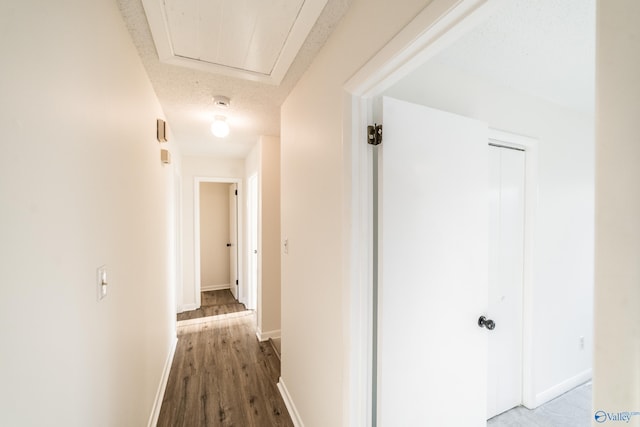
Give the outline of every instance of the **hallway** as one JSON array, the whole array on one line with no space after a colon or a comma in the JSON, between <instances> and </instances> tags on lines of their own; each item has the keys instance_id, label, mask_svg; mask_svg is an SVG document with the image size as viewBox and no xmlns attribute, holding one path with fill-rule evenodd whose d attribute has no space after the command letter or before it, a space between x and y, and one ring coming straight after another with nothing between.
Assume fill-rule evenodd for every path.
<instances>
[{"instance_id":1,"label":"hallway","mask_svg":"<svg viewBox=\"0 0 640 427\"><path fill-rule=\"evenodd\" d=\"M204 319L198 319L200 323L180 322L177 328L178 342L157 426L175 427L180 426L252 426L260 427L293 425L276 385L280 374L280 363L270 342L258 342L255 333L255 314L250 311L237 311Z\"/></svg>"}]
</instances>

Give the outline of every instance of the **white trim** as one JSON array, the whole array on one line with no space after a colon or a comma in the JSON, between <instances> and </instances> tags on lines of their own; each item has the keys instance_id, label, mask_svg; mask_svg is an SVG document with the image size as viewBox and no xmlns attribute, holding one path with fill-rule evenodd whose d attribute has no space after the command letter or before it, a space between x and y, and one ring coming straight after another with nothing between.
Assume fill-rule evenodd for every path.
<instances>
[{"instance_id":1,"label":"white trim","mask_svg":"<svg viewBox=\"0 0 640 427\"><path fill-rule=\"evenodd\" d=\"M230 285L228 284L224 284L220 285L209 285L201 286L201 292L210 291L214 291L221 290L230 289Z\"/></svg>"},{"instance_id":2,"label":"white trim","mask_svg":"<svg viewBox=\"0 0 640 427\"><path fill-rule=\"evenodd\" d=\"M528 408L534 408L536 399L535 394L533 352L533 343L534 313L533 307L534 295L534 271L533 267L534 253L534 243L537 203L538 205L538 139L489 128L489 142L495 142L508 147L523 149L525 153L525 200L523 273L522 350L522 404Z\"/></svg>"},{"instance_id":3,"label":"white trim","mask_svg":"<svg viewBox=\"0 0 640 427\"><path fill-rule=\"evenodd\" d=\"M535 399L535 406L527 408L533 409L548 402L569 391L591 380L592 376L592 369L588 369L580 373L559 383L540 393L536 394Z\"/></svg>"},{"instance_id":4,"label":"white trim","mask_svg":"<svg viewBox=\"0 0 640 427\"><path fill-rule=\"evenodd\" d=\"M434 0L353 76L344 86L345 92L343 118L343 136L346 148L345 179L345 188L350 189L349 199L350 215L344 216L345 230L352 230L344 246L349 257L344 274L351 286L345 289L349 313L347 317L350 323L346 329L344 341L348 349L344 365L349 374L345 382L346 412L344 421L345 425L371 425L373 408L371 400L372 392L371 378L372 366L372 273L374 266L372 257L373 237L372 233L373 203L371 196L372 164L372 149L366 146L366 126L372 119L372 97L378 95L442 50L487 17L502 0Z\"/></svg>"},{"instance_id":5,"label":"white trim","mask_svg":"<svg viewBox=\"0 0 640 427\"><path fill-rule=\"evenodd\" d=\"M488 135L489 139L498 142L504 143L515 148L524 149L522 150L533 149L537 149L538 139L513 133L492 128L489 128Z\"/></svg>"},{"instance_id":6,"label":"white trim","mask_svg":"<svg viewBox=\"0 0 640 427\"><path fill-rule=\"evenodd\" d=\"M148 423L148 427L155 427L157 424L169 376L171 367L175 353L178 339L175 336L172 341L163 371L158 389L156 395Z\"/></svg>"},{"instance_id":7,"label":"white trim","mask_svg":"<svg viewBox=\"0 0 640 427\"><path fill-rule=\"evenodd\" d=\"M344 87L347 92L358 96L371 97L381 93L426 62L463 35L471 30L490 15L502 0L434 0L390 41L347 82Z\"/></svg>"},{"instance_id":8,"label":"white trim","mask_svg":"<svg viewBox=\"0 0 640 427\"><path fill-rule=\"evenodd\" d=\"M263 342L268 340L272 338L274 339L282 337L281 336L281 330L275 330L262 332L260 329L257 329L256 334L258 341Z\"/></svg>"},{"instance_id":9,"label":"white trim","mask_svg":"<svg viewBox=\"0 0 640 427\"><path fill-rule=\"evenodd\" d=\"M324 8L328 0L308 0L304 1L292 26L272 69L267 74L184 57L177 55L171 42L170 33L163 1L155 0L142 0L144 9L160 61L165 63L249 80L275 85L279 85L288 71L303 44Z\"/></svg>"},{"instance_id":10,"label":"white trim","mask_svg":"<svg viewBox=\"0 0 640 427\"><path fill-rule=\"evenodd\" d=\"M260 186L260 173L257 171L247 177L246 195L245 199L246 203L246 214L247 246L246 251L247 263L246 298L243 302L248 309L258 310L258 291L261 288L261 281L259 264L261 263L262 256L260 244L261 227L260 208L260 195L261 191ZM258 153L259 169L261 169L262 154L261 145ZM256 249L258 253L254 254L252 249L253 237L256 241ZM255 213L255 223L253 223L252 218L253 213ZM255 187L252 191L252 182L255 182ZM255 254L255 263L253 260Z\"/></svg>"},{"instance_id":11,"label":"white trim","mask_svg":"<svg viewBox=\"0 0 640 427\"><path fill-rule=\"evenodd\" d=\"M240 197L243 197L243 178L225 178L213 177L195 176L194 179L194 272L195 281L194 286L195 293L196 309L201 307L201 274L200 265L201 261L200 256L200 202L199 183L204 182L231 184L237 184L237 189ZM238 291L238 300L242 299L244 286L243 267L244 250L243 237L244 225L243 216L244 212L243 207L243 203L237 203L237 221L236 221L238 237L237 242L238 248L237 253L238 270L237 277L239 282Z\"/></svg>"},{"instance_id":12,"label":"white trim","mask_svg":"<svg viewBox=\"0 0 640 427\"><path fill-rule=\"evenodd\" d=\"M184 299L183 288L183 252L182 239L183 235L182 210L183 203L182 196L182 175L178 172L176 167L176 172L174 176L175 204L175 250L176 250L175 257L175 308L177 314L182 308Z\"/></svg>"},{"instance_id":13,"label":"white trim","mask_svg":"<svg viewBox=\"0 0 640 427\"><path fill-rule=\"evenodd\" d=\"M344 424L356 426L372 425L372 408L371 404L372 386L372 312L373 296L372 292L373 272L373 186L372 182L373 148L364 143L366 137L362 133L371 119L366 99L346 94L344 100L344 123L355 123L353 127L345 126L343 140L353 142L344 144L346 150L345 161L351 163L344 166L351 170L346 179L351 180L344 186L347 199L344 204L351 210L344 220L350 225L344 229L351 232L345 236L345 253L350 254L349 262L345 264L345 280L352 285L344 288L345 316L349 323L345 335L345 348L349 349L345 354L344 364L348 377L344 383L344 391L347 401L345 405Z\"/></svg>"},{"instance_id":14,"label":"white trim","mask_svg":"<svg viewBox=\"0 0 640 427\"><path fill-rule=\"evenodd\" d=\"M297 18L294 22L289 35L271 72L269 84L279 85L282 81L311 31L327 3L327 0L312 0L314 1L305 0Z\"/></svg>"},{"instance_id":15,"label":"white trim","mask_svg":"<svg viewBox=\"0 0 640 427\"><path fill-rule=\"evenodd\" d=\"M182 312L195 310L199 308L199 305L195 303L192 303L188 304L184 304L179 308L178 313L182 313Z\"/></svg>"},{"instance_id":16,"label":"white trim","mask_svg":"<svg viewBox=\"0 0 640 427\"><path fill-rule=\"evenodd\" d=\"M280 377L277 386L279 390L294 426L295 427L305 427L295 405L290 395L282 377Z\"/></svg>"}]
</instances>

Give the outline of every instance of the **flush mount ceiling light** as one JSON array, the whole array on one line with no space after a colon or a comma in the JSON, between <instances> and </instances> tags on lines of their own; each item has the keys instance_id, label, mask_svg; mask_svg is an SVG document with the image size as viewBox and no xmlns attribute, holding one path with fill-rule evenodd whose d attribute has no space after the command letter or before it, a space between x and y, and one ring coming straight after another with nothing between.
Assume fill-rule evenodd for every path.
<instances>
[{"instance_id":1,"label":"flush mount ceiling light","mask_svg":"<svg viewBox=\"0 0 640 427\"><path fill-rule=\"evenodd\" d=\"M223 115L216 115L213 122L211 126L211 131L213 135L217 137L222 138L226 137L229 133L229 126L227 122L227 117ZM225 109L229 108L230 103L230 99L228 97L219 95L213 97L213 103L216 108L221 109Z\"/></svg>"},{"instance_id":2,"label":"flush mount ceiling light","mask_svg":"<svg viewBox=\"0 0 640 427\"><path fill-rule=\"evenodd\" d=\"M217 137L222 138L226 137L229 133L229 127L226 121L226 117L217 115L214 120L211 126L211 131L213 135Z\"/></svg>"}]
</instances>

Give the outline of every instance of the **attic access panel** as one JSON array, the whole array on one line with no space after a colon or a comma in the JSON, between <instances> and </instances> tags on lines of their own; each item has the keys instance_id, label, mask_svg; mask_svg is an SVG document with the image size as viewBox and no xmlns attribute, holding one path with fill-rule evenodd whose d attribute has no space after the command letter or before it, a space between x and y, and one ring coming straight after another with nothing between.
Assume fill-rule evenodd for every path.
<instances>
[{"instance_id":1,"label":"attic access panel","mask_svg":"<svg viewBox=\"0 0 640 427\"><path fill-rule=\"evenodd\" d=\"M142 0L160 60L166 63L278 85L282 80L328 0Z\"/></svg>"}]
</instances>

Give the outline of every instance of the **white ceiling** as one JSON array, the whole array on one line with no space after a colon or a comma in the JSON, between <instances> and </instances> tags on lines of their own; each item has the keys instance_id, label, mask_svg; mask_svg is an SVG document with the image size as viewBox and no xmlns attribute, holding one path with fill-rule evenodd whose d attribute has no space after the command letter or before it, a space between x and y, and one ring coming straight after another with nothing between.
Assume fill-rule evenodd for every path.
<instances>
[{"instance_id":1,"label":"white ceiling","mask_svg":"<svg viewBox=\"0 0 640 427\"><path fill-rule=\"evenodd\" d=\"M218 73L160 62L141 0L116 0L165 113L171 134L185 155L203 155L224 158L244 158L260 135L280 135L280 106L327 39L350 5L351 0L328 0L280 84L263 83ZM518 90L570 108L591 112L594 108L595 0L506 0L495 14L433 59L485 77ZM215 138L210 132L210 124L218 111L211 101L215 94L231 97L231 107L225 112L232 130L226 139ZM201 49L205 42L184 42L176 43L181 54L199 58L202 52L189 50L195 48ZM168 7L175 7L171 13L180 14L180 8L193 7L204 0L165 0ZM265 71L269 67L272 56L261 65L252 65L245 60L242 67ZM206 0L213 4L221 5L227 1L245 4L258 0ZM248 15L248 29L256 25L256 13ZM190 37L203 38L207 31L195 31ZM236 62L208 57L210 61L226 62L233 67ZM193 24L193 9L188 20L196 27L203 27L204 23ZM247 57L252 48L245 44L243 48ZM300 0L292 0L291 5L300 4ZM234 19L241 20L242 16L238 14ZM288 2L290 0L263 0ZM283 23L280 31L289 24ZM218 21L218 31L223 28Z\"/></svg>"},{"instance_id":2,"label":"white ceiling","mask_svg":"<svg viewBox=\"0 0 640 427\"><path fill-rule=\"evenodd\" d=\"M171 135L184 155L201 155L222 158L244 158L261 135L279 136L280 132L280 106L329 36L350 5L351 0L321 0L326 5L306 36L297 41L302 45L278 85L235 77L225 74L169 64L160 61L141 0L117 0L118 5L166 116ZM212 98L215 94L231 98L231 107L225 111L231 130L229 136L223 139L214 137L210 131L210 125L215 115L222 112L213 105ZM287 3L291 0L227 0L236 4L255 5L267 1ZM205 2L201 0L166 0L167 5ZM256 15L247 13L248 33ZM241 20L242 16L236 15L236 25ZM215 4L227 3L222 0L216 0ZM313 4L313 0L305 0L304 3ZM208 24L198 23L202 27Z\"/></svg>"},{"instance_id":3,"label":"white ceiling","mask_svg":"<svg viewBox=\"0 0 640 427\"><path fill-rule=\"evenodd\" d=\"M563 106L586 112L594 112L595 76L595 0L509 0L504 2L490 18L434 58L448 65L476 74L482 75L494 81L531 95L539 97Z\"/></svg>"}]
</instances>

